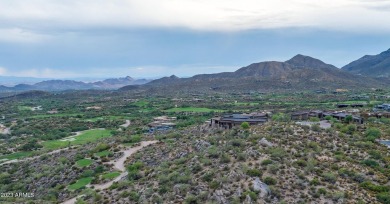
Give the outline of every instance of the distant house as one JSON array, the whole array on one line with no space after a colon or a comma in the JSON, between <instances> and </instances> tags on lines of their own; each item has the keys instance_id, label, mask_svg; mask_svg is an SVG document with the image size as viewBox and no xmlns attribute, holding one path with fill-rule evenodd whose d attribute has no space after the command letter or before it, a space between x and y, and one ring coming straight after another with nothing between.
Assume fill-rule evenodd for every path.
<instances>
[{"instance_id":1,"label":"distant house","mask_svg":"<svg viewBox=\"0 0 390 204\"><path fill-rule=\"evenodd\" d=\"M363 124L364 120L363 118L356 116L351 115L346 113L334 113L331 115L334 119L335 118L341 121L347 120L345 119L349 116L352 116L352 122L360 124Z\"/></svg>"},{"instance_id":2,"label":"distant house","mask_svg":"<svg viewBox=\"0 0 390 204\"><path fill-rule=\"evenodd\" d=\"M337 104L336 107L339 108L344 108L349 106L349 104Z\"/></svg>"},{"instance_id":3,"label":"distant house","mask_svg":"<svg viewBox=\"0 0 390 204\"><path fill-rule=\"evenodd\" d=\"M89 106L91 107L86 107L86 110L100 110L103 108L99 106Z\"/></svg>"},{"instance_id":4,"label":"distant house","mask_svg":"<svg viewBox=\"0 0 390 204\"><path fill-rule=\"evenodd\" d=\"M216 117L212 118L210 123L211 127L219 127L227 129L230 129L236 126L240 126L243 122L247 122L251 125L257 125L265 123L268 121L268 114L264 113L252 113L250 114L233 114L225 115L221 117Z\"/></svg>"},{"instance_id":5,"label":"distant house","mask_svg":"<svg viewBox=\"0 0 390 204\"><path fill-rule=\"evenodd\" d=\"M313 110L315 111L310 111L309 114L309 119L311 117L322 118L323 116L323 111L317 110Z\"/></svg>"},{"instance_id":6,"label":"distant house","mask_svg":"<svg viewBox=\"0 0 390 204\"><path fill-rule=\"evenodd\" d=\"M315 118L323 119L328 116L337 119L341 121L344 121L348 116L352 116L352 122L360 124L363 124L364 120L363 118L358 116L343 112L327 112L316 110L314 111L310 111L296 112L291 114L291 119L294 120L307 120L312 117L317 117Z\"/></svg>"},{"instance_id":7,"label":"distant house","mask_svg":"<svg viewBox=\"0 0 390 204\"><path fill-rule=\"evenodd\" d=\"M123 101L128 102L138 102L138 99L123 99Z\"/></svg>"},{"instance_id":8,"label":"distant house","mask_svg":"<svg viewBox=\"0 0 390 204\"><path fill-rule=\"evenodd\" d=\"M383 105L379 105L375 106L374 111L390 111L390 104L381 104Z\"/></svg>"},{"instance_id":9,"label":"distant house","mask_svg":"<svg viewBox=\"0 0 390 204\"><path fill-rule=\"evenodd\" d=\"M49 114L57 114L58 112L58 111L54 109L46 112Z\"/></svg>"},{"instance_id":10,"label":"distant house","mask_svg":"<svg viewBox=\"0 0 390 204\"><path fill-rule=\"evenodd\" d=\"M364 107L364 104L351 104L350 106L354 108L359 107Z\"/></svg>"},{"instance_id":11,"label":"distant house","mask_svg":"<svg viewBox=\"0 0 390 204\"><path fill-rule=\"evenodd\" d=\"M323 94L327 93L326 90L315 90L314 92L318 94Z\"/></svg>"},{"instance_id":12,"label":"distant house","mask_svg":"<svg viewBox=\"0 0 390 204\"><path fill-rule=\"evenodd\" d=\"M291 114L291 120L308 120L309 118L309 113L308 111L305 111L301 112L296 112Z\"/></svg>"},{"instance_id":13,"label":"distant house","mask_svg":"<svg viewBox=\"0 0 390 204\"><path fill-rule=\"evenodd\" d=\"M160 131L169 130L174 128L175 126L176 128L176 123L173 122L177 120L177 118L175 117L161 116L159 117L155 117L153 122L152 122L148 124L149 128L149 132Z\"/></svg>"}]
</instances>

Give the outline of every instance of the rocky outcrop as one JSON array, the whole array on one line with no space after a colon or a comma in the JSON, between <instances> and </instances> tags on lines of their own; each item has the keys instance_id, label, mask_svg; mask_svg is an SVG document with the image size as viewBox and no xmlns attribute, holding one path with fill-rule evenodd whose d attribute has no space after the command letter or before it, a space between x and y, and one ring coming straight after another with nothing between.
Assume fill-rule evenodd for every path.
<instances>
[{"instance_id":1,"label":"rocky outcrop","mask_svg":"<svg viewBox=\"0 0 390 204\"><path fill-rule=\"evenodd\" d=\"M253 188L255 192L259 192L259 197L263 198L266 197L271 194L271 191L268 185L262 182L259 178L260 177L256 177L252 182Z\"/></svg>"},{"instance_id":2,"label":"rocky outcrop","mask_svg":"<svg viewBox=\"0 0 390 204\"><path fill-rule=\"evenodd\" d=\"M265 138L262 138L259 142L259 144L263 146L270 147L275 146Z\"/></svg>"}]
</instances>

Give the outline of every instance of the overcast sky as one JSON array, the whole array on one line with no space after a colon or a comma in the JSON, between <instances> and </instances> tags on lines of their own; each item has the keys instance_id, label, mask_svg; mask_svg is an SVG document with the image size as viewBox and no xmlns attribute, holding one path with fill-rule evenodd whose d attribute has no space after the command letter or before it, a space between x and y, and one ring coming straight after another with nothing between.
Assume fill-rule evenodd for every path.
<instances>
[{"instance_id":1,"label":"overcast sky","mask_svg":"<svg viewBox=\"0 0 390 204\"><path fill-rule=\"evenodd\" d=\"M297 54L309 55L339 67L366 54L377 54L390 48L390 1L384 0L248 0L67 0L1 0L0 5L0 76L21 76L59 78L80 77L117 77L121 76L146 77L157 77L175 74L179 76L190 76L196 74L232 71L251 63L268 60L285 61Z\"/></svg>"}]
</instances>

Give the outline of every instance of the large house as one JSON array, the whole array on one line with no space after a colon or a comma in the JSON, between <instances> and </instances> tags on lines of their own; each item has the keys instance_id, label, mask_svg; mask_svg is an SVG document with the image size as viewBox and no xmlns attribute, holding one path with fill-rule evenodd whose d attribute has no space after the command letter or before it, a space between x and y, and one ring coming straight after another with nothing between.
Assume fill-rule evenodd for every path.
<instances>
[{"instance_id":1,"label":"large house","mask_svg":"<svg viewBox=\"0 0 390 204\"><path fill-rule=\"evenodd\" d=\"M360 124L363 124L364 120L362 117L356 116L355 115L343 112L329 112L321 111L315 110L317 111L306 111L296 112L291 114L291 119L294 120L307 120L312 117L323 119L328 116L335 118L341 121L345 121L348 116L352 116L352 122Z\"/></svg>"},{"instance_id":2,"label":"large house","mask_svg":"<svg viewBox=\"0 0 390 204\"><path fill-rule=\"evenodd\" d=\"M313 110L315 111L306 111L296 112L291 114L291 119L294 120L307 120L312 117L322 118L323 116L323 112L318 110Z\"/></svg>"},{"instance_id":3,"label":"large house","mask_svg":"<svg viewBox=\"0 0 390 204\"><path fill-rule=\"evenodd\" d=\"M210 126L213 127L218 127L228 129L230 129L236 126L240 126L243 122L247 122L251 125L257 125L262 124L268 121L268 114L264 113L252 113L250 114L234 114L224 115L220 117L215 117L211 119Z\"/></svg>"},{"instance_id":4,"label":"large house","mask_svg":"<svg viewBox=\"0 0 390 204\"><path fill-rule=\"evenodd\" d=\"M383 105L379 105L375 106L374 111L390 111L390 104L381 104Z\"/></svg>"}]
</instances>

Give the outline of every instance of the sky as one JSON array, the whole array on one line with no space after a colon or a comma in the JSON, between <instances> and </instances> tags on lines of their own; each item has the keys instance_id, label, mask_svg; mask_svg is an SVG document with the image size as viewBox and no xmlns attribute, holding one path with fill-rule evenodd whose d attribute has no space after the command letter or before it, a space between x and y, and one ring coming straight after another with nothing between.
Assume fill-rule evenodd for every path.
<instances>
[{"instance_id":1,"label":"sky","mask_svg":"<svg viewBox=\"0 0 390 204\"><path fill-rule=\"evenodd\" d=\"M390 48L390 1L383 0L247 0L81 0L1 0L0 5L0 76L38 77L43 78L78 78L83 77L102 78L132 76L138 78L152 78L173 75L185 77L197 74L233 71L252 63L263 61L285 61L297 54L309 55L330 64L340 67L367 54L377 54Z\"/></svg>"}]
</instances>

